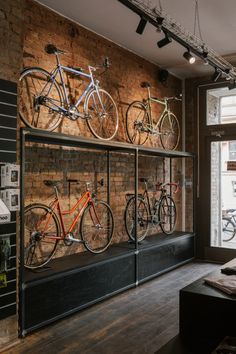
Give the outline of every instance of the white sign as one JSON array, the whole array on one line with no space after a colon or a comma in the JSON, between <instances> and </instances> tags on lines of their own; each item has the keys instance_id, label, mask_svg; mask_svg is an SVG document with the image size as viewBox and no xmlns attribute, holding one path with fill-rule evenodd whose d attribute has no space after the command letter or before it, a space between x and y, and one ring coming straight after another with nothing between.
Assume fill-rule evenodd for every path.
<instances>
[{"instance_id":1,"label":"white sign","mask_svg":"<svg viewBox=\"0 0 236 354\"><path fill-rule=\"evenodd\" d=\"M0 198L0 224L3 223L9 223L11 218L10 212L9 210L2 200Z\"/></svg>"}]
</instances>

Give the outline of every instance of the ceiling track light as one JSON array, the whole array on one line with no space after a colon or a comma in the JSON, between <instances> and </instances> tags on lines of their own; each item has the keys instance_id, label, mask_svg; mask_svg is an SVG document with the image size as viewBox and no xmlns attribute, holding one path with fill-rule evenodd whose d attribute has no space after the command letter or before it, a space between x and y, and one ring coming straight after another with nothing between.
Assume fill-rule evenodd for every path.
<instances>
[{"instance_id":1,"label":"ceiling track light","mask_svg":"<svg viewBox=\"0 0 236 354\"><path fill-rule=\"evenodd\" d=\"M215 67L215 71L212 77L212 81L215 82L221 77L222 71L216 68Z\"/></svg>"},{"instance_id":2,"label":"ceiling track light","mask_svg":"<svg viewBox=\"0 0 236 354\"><path fill-rule=\"evenodd\" d=\"M160 48L161 48L167 45L172 42L172 38L165 33L165 37L161 40L157 42L157 46Z\"/></svg>"},{"instance_id":3,"label":"ceiling track light","mask_svg":"<svg viewBox=\"0 0 236 354\"><path fill-rule=\"evenodd\" d=\"M140 34L141 35L142 35L146 26L147 22L147 20L143 17L141 17L140 21L136 30L136 33Z\"/></svg>"},{"instance_id":4,"label":"ceiling track light","mask_svg":"<svg viewBox=\"0 0 236 354\"><path fill-rule=\"evenodd\" d=\"M126 6L132 11L136 13L141 19L143 18L157 29L159 33L161 30L173 40L177 42L184 47L189 49L194 55L202 59L206 65L207 63L214 68L216 68L222 72L225 72L225 69L230 68L230 72L226 77L226 79L233 80L236 82L236 68L231 64L224 58L218 54L212 49L200 38L193 34L187 30L180 24L175 20L165 13L164 13L160 5L160 10L157 6L153 8L152 2L148 0L117 0L121 3ZM163 47L167 42L164 37L164 41L160 43L164 43Z\"/></svg>"},{"instance_id":5,"label":"ceiling track light","mask_svg":"<svg viewBox=\"0 0 236 354\"><path fill-rule=\"evenodd\" d=\"M194 64L196 60L196 58L191 54L189 49L188 48L186 52L184 52L183 56L190 64Z\"/></svg>"}]
</instances>

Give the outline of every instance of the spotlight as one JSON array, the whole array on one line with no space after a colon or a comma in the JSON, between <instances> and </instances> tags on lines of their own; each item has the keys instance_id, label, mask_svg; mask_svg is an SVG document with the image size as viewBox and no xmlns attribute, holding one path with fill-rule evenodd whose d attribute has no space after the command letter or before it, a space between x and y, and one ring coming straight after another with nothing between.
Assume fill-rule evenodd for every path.
<instances>
[{"instance_id":1,"label":"spotlight","mask_svg":"<svg viewBox=\"0 0 236 354\"><path fill-rule=\"evenodd\" d=\"M204 63L204 65L208 65L209 63L208 62L208 58L207 60L208 56L208 52L204 51L202 52L202 56Z\"/></svg>"},{"instance_id":2,"label":"spotlight","mask_svg":"<svg viewBox=\"0 0 236 354\"><path fill-rule=\"evenodd\" d=\"M221 76L221 72L222 74L221 70L220 70L216 68L215 67L215 71L212 77L212 81L216 82Z\"/></svg>"},{"instance_id":3,"label":"spotlight","mask_svg":"<svg viewBox=\"0 0 236 354\"><path fill-rule=\"evenodd\" d=\"M172 38L170 37L165 33L165 37L161 40L157 42L157 46L160 48L161 48L167 45L172 42Z\"/></svg>"},{"instance_id":4,"label":"spotlight","mask_svg":"<svg viewBox=\"0 0 236 354\"><path fill-rule=\"evenodd\" d=\"M184 52L183 56L190 64L194 64L196 59L190 52L189 49L185 52Z\"/></svg>"},{"instance_id":5,"label":"spotlight","mask_svg":"<svg viewBox=\"0 0 236 354\"><path fill-rule=\"evenodd\" d=\"M157 17L156 20L157 26L156 30L158 31L156 32L161 32L162 28L162 26L164 19L163 17Z\"/></svg>"},{"instance_id":6,"label":"spotlight","mask_svg":"<svg viewBox=\"0 0 236 354\"><path fill-rule=\"evenodd\" d=\"M224 73L225 71L225 78L227 81L231 80L230 73L230 69L228 68L226 69L225 69Z\"/></svg>"},{"instance_id":7,"label":"spotlight","mask_svg":"<svg viewBox=\"0 0 236 354\"><path fill-rule=\"evenodd\" d=\"M145 18L141 17L140 21L136 30L136 33L141 34L139 35L143 34L145 28L147 23L147 20Z\"/></svg>"},{"instance_id":8,"label":"spotlight","mask_svg":"<svg viewBox=\"0 0 236 354\"><path fill-rule=\"evenodd\" d=\"M156 21L158 25L158 26L162 26L164 19L163 17L159 17L159 15L156 19Z\"/></svg>"}]
</instances>

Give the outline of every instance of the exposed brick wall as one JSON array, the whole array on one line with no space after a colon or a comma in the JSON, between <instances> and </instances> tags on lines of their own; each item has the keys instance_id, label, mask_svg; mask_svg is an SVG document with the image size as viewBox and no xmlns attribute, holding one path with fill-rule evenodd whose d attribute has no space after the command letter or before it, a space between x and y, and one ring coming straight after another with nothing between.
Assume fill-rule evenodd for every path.
<instances>
[{"instance_id":1,"label":"exposed brick wall","mask_svg":"<svg viewBox=\"0 0 236 354\"><path fill-rule=\"evenodd\" d=\"M19 77L19 73L22 65L22 58L23 36L23 28L22 24L24 3L22 0L9 0L5 1L1 0L0 3L0 37L1 41L0 60L0 78L12 81L17 81Z\"/></svg>"},{"instance_id":2,"label":"exposed brick wall","mask_svg":"<svg viewBox=\"0 0 236 354\"><path fill-rule=\"evenodd\" d=\"M98 185L97 194L98 199L107 200L106 185L107 187L107 157L106 152L63 147L55 146L53 147L45 145L43 147L36 144L31 144L26 150L25 199L25 203L28 204L39 201L48 204L52 199L52 189L44 185L43 181L46 179L62 181L60 192L62 207L66 210L74 205L77 199L85 190L86 182L91 182L91 190ZM111 184L110 205L114 214L115 224L115 229L113 243L119 243L128 240L128 236L125 230L124 217L124 213L127 201L126 196L127 193L134 193L134 155L122 153L111 153L110 158L110 168L111 172L110 179ZM139 177L149 177L148 187L150 194L151 202L153 202L153 198L161 196L155 189L156 182L169 181L169 160L161 158L151 157L145 157L139 158ZM72 247L65 247L62 243L57 252L56 257L77 252L81 252L85 250L81 245L73 244ZM174 196L177 207L177 224L176 229L181 231L181 218L182 214L181 197L181 192ZM174 178L177 182L181 180L181 161L173 161ZM73 179L78 179L80 182L79 186L72 184L70 198L69 197L69 186L67 182L68 178ZM161 231L157 224L150 227L148 235ZM104 188L99 188L98 182L103 176L105 183ZM67 227L71 224L73 217L65 217ZM143 183L139 183L139 193L142 193L144 189ZM74 233L76 237L79 237L78 227Z\"/></svg>"},{"instance_id":3,"label":"exposed brick wall","mask_svg":"<svg viewBox=\"0 0 236 354\"><path fill-rule=\"evenodd\" d=\"M61 56L62 63L71 66L82 66L86 72L87 66L101 63L107 55L110 59L112 65L106 73L100 77L101 86L110 92L117 104L119 113L119 131L114 140L127 141L125 130L125 114L128 104L134 100L141 100L147 97L146 89L139 87L142 81L151 82L153 95L159 97L173 96L181 93L181 81L171 76L169 77L167 86L161 85L157 80L158 67L130 52L76 24L62 17L31 0L10 0L0 4L0 16L3 20L0 26L3 39L4 49L0 57L1 68L0 76L9 79L18 80L20 68L31 66L40 66L50 71L55 65L55 56L47 54L44 49L46 44L51 43L66 51L65 55ZM29 163L33 161L35 165L26 165L26 197L25 204L33 200L41 200L48 192L43 186L43 178L61 179L65 182L66 177L76 177L83 181L90 179L94 180L94 162L98 171L104 171L104 162L101 157L93 160L88 156L89 152L77 153L66 150L60 157L54 148L50 151L35 147L27 158ZM111 191L111 198L118 227L116 233L116 243L124 239L123 225L123 215L125 204L124 190L129 191L133 181L133 166L129 164L130 157L124 156L114 156L112 160ZM148 158L143 161L140 172L140 176L144 174L150 176L153 183L168 178L168 167L165 176L163 176L162 159L154 159ZM65 118L58 131L74 135L91 136L85 121L81 120L74 122ZM77 97L81 93L86 81L67 76L67 82L71 95ZM175 103L173 107L181 125L181 103ZM147 145L160 146L159 139L155 137L150 139ZM180 180L180 165L176 162L174 166L176 179ZM159 116L162 107L155 105L154 110L154 115ZM180 201L178 208L179 220L181 213ZM177 199L180 200L180 193Z\"/></svg>"},{"instance_id":4,"label":"exposed brick wall","mask_svg":"<svg viewBox=\"0 0 236 354\"><path fill-rule=\"evenodd\" d=\"M24 28L24 66L40 66L50 71L55 65L55 56L47 54L44 49L46 44L53 43L60 48L66 51L66 54L60 57L63 64L71 66L80 66L86 71L88 65L100 64L107 55L110 59L112 65L106 73L100 77L102 87L106 89L112 95L118 106L119 114L119 131L114 140L127 141L124 124L125 113L127 109L127 105L135 99L141 100L147 97L146 89L140 87L141 81L149 81L153 87L152 91L154 96L162 97L175 95L181 93L181 81L173 77L169 77L167 87L163 87L157 80L158 67L132 53L72 22L35 3L30 0L26 0L26 6ZM91 136L85 122L81 120L73 122L65 118L58 131L75 135ZM86 80L80 80L69 77L67 77L72 96L78 97L87 82ZM174 107L181 123L181 103L175 103ZM157 137L150 140L151 145L159 146ZM157 105L154 110L157 116L162 107Z\"/></svg>"}]
</instances>

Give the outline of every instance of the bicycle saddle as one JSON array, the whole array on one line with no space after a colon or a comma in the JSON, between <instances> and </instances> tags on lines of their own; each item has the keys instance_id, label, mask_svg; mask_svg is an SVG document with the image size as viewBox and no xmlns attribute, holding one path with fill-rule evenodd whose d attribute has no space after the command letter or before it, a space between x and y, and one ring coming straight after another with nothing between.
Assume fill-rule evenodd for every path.
<instances>
[{"instance_id":1,"label":"bicycle saddle","mask_svg":"<svg viewBox=\"0 0 236 354\"><path fill-rule=\"evenodd\" d=\"M139 178L140 182L148 182L148 179L146 178L140 178L140 180Z\"/></svg>"},{"instance_id":2,"label":"bicycle saddle","mask_svg":"<svg viewBox=\"0 0 236 354\"><path fill-rule=\"evenodd\" d=\"M59 181L45 180L44 180L43 182L46 186L51 187L55 187L53 186L58 187L59 185L60 184L63 182Z\"/></svg>"},{"instance_id":3,"label":"bicycle saddle","mask_svg":"<svg viewBox=\"0 0 236 354\"><path fill-rule=\"evenodd\" d=\"M141 85L142 88L150 88L151 86L152 85L148 82L142 82Z\"/></svg>"},{"instance_id":4,"label":"bicycle saddle","mask_svg":"<svg viewBox=\"0 0 236 354\"><path fill-rule=\"evenodd\" d=\"M45 46L45 51L49 54L64 54L64 51L59 49L54 45L53 44L49 44Z\"/></svg>"}]
</instances>

